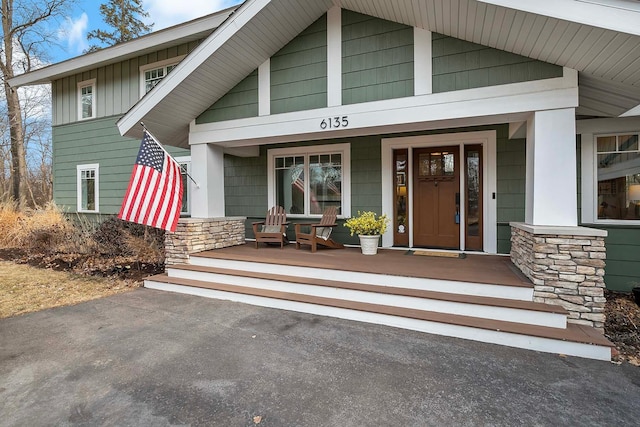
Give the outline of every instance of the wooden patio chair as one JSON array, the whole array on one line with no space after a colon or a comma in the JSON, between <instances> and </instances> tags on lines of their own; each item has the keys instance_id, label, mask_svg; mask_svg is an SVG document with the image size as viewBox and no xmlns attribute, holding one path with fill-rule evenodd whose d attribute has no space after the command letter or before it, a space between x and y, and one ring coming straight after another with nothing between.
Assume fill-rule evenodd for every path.
<instances>
[{"instance_id":1,"label":"wooden patio chair","mask_svg":"<svg viewBox=\"0 0 640 427\"><path fill-rule=\"evenodd\" d=\"M344 245L331 239L330 236L332 230L336 225L337 210L335 206L325 208L325 210L319 223L295 223L296 245L296 249L300 249L300 244L311 245L311 252L316 252L318 245L338 249L344 248ZM311 230L307 233L302 232L302 227L309 227Z\"/></svg>"},{"instance_id":2,"label":"wooden patio chair","mask_svg":"<svg viewBox=\"0 0 640 427\"><path fill-rule=\"evenodd\" d=\"M283 207L279 206L273 206L268 212L264 221L256 222L252 223L256 244L256 249L258 249L258 245L260 242L267 243L280 243L281 249L283 248L285 243L289 243L286 235L286 231L288 224L286 221L286 213Z\"/></svg>"}]
</instances>

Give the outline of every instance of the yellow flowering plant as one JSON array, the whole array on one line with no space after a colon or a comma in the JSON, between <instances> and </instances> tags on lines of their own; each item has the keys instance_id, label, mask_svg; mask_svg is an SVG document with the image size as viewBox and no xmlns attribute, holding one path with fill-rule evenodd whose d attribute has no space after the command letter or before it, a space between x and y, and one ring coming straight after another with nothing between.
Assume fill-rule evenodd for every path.
<instances>
[{"instance_id":1,"label":"yellow flowering plant","mask_svg":"<svg viewBox=\"0 0 640 427\"><path fill-rule=\"evenodd\" d=\"M388 222L389 221L386 215L382 215L376 218L376 214L370 211L362 212L358 211L358 216L347 219L344 225L346 227L350 230L351 237L355 234L360 235L378 235L383 234L386 230Z\"/></svg>"}]
</instances>

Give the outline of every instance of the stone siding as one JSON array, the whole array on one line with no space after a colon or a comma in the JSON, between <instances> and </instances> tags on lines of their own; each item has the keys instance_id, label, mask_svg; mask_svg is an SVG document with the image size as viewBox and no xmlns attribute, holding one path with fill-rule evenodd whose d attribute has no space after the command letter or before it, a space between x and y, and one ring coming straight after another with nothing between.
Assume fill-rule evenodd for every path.
<instances>
[{"instance_id":1,"label":"stone siding","mask_svg":"<svg viewBox=\"0 0 640 427\"><path fill-rule=\"evenodd\" d=\"M604 280L606 253L604 237L600 236L552 234L536 234L512 225L511 242L511 261L534 283L534 301L563 306L569 313L567 322L591 326L604 333L605 311Z\"/></svg>"},{"instance_id":2,"label":"stone siding","mask_svg":"<svg viewBox=\"0 0 640 427\"><path fill-rule=\"evenodd\" d=\"M175 233L165 233L165 266L189 262L190 254L215 249L245 244L245 217L228 217L226 218L212 218L208 219L196 218L184 218L179 220Z\"/></svg>"}]
</instances>

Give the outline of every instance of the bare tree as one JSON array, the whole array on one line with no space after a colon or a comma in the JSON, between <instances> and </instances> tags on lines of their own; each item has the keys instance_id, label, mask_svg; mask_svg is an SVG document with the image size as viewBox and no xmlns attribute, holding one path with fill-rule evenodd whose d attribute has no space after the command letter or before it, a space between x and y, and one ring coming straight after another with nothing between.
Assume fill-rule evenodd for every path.
<instances>
[{"instance_id":1,"label":"bare tree","mask_svg":"<svg viewBox=\"0 0 640 427\"><path fill-rule=\"evenodd\" d=\"M56 38L51 36L46 24L59 17L75 0L2 0L1 4L2 24L2 42L0 46L0 70L5 92L7 107L7 114L10 138L11 174L11 195L21 209L28 197L27 178L27 160L25 142L25 134L24 119L21 102L17 88L13 88L7 83L14 75L31 71L34 65L38 63L37 59L43 57L43 47Z\"/></svg>"}]
</instances>

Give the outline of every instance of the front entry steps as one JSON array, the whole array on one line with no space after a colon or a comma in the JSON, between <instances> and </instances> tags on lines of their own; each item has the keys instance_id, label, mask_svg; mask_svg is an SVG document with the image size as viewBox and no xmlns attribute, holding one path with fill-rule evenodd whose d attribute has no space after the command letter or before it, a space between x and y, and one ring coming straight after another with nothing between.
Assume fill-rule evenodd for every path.
<instances>
[{"instance_id":1,"label":"front entry steps","mask_svg":"<svg viewBox=\"0 0 640 427\"><path fill-rule=\"evenodd\" d=\"M379 324L442 335L540 351L610 361L612 345L594 329L565 322L567 314L562 307L530 302L523 298L513 298L512 292L501 285L466 283L466 294L445 292L438 288L442 284L430 285L429 280L377 274L382 284L335 280L345 272L323 270L319 272L296 267L292 275L289 267L260 263L252 263L254 272L238 268L225 268L203 265L177 265L169 267L166 274L151 277L145 281L145 287L288 310ZM500 298L500 292L504 292L509 298ZM233 263L226 262L225 267L234 267ZM192 262L209 263L192 258ZM275 266L280 274L272 273ZM319 274L325 277L313 277Z\"/></svg>"}]
</instances>

